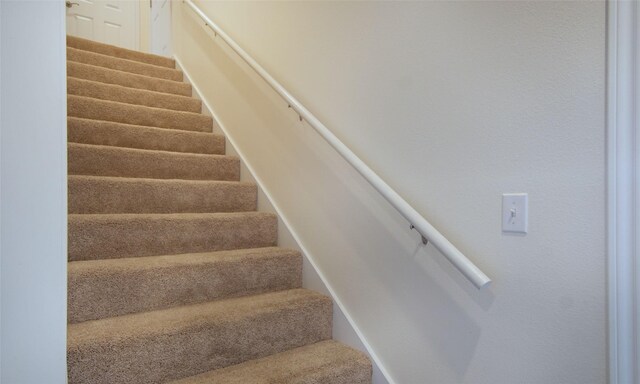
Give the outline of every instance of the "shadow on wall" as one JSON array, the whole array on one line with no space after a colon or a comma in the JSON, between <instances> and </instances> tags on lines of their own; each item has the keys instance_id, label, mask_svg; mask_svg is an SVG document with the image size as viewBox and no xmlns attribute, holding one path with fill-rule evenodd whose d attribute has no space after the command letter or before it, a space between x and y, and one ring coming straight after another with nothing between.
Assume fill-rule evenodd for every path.
<instances>
[{"instance_id":1,"label":"shadow on wall","mask_svg":"<svg viewBox=\"0 0 640 384\"><path fill-rule=\"evenodd\" d=\"M475 353L482 331L467 311L488 311L495 297L489 288L478 292L432 245L423 246L417 233L409 230L409 224L352 168L314 131L287 107L286 103L229 48L218 39L216 43L202 37L193 39L196 48L206 59L197 65L208 65L206 72L219 76L220 90L203 89L204 95L217 109L216 113L253 168L263 181L264 185L304 243L315 262L375 351L385 350L384 356L399 356L391 365L397 373L406 368L416 371L416 367L402 367L402 356L417 350L447 367L454 377L463 378ZM477 308L466 309L438 282L444 279L453 279L467 298L477 304ZM189 23L183 26L187 34L203 35L202 23ZM245 114L240 119L223 110L228 103L238 103L232 108ZM417 370L427 369L432 362Z\"/></svg>"}]
</instances>

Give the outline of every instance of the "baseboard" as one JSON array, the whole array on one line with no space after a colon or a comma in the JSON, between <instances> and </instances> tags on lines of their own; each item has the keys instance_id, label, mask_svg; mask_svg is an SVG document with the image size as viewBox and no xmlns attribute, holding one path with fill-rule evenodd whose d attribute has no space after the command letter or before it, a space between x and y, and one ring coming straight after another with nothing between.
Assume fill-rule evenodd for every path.
<instances>
[{"instance_id":1,"label":"baseboard","mask_svg":"<svg viewBox=\"0 0 640 384\"><path fill-rule=\"evenodd\" d=\"M395 382L353 319L348 312L322 272L318 267L312 252L306 248L295 230L276 203L260 178L248 162L242 151L238 149L231 134L218 117L214 109L202 95L197 85L192 82L189 73L184 67L179 57L175 54L176 67L184 73L184 81L192 85L193 96L201 100L203 104L203 113L212 116L216 128L225 135L227 154L232 154L240 158L241 166L241 180L255 182L258 188L258 210L275 213L278 217L278 239L281 246L296 249L302 253L304 260L304 274L303 283L304 287L319 291L331 297L334 303L334 339L367 353L373 362L373 384L395 384Z\"/></svg>"}]
</instances>

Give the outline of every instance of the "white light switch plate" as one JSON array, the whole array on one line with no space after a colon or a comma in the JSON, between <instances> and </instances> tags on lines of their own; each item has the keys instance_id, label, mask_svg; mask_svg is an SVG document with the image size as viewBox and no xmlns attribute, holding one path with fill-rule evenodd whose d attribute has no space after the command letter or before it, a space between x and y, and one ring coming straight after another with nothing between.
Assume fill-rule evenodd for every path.
<instances>
[{"instance_id":1,"label":"white light switch plate","mask_svg":"<svg viewBox=\"0 0 640 384\"><path fill-rule=\"evenodd\" d=\"M503 194L502 207L502 232L521 233L527 233L528 227L528 194L524 193L513 193L509 194Z\"/></svg>"}]
</instances>

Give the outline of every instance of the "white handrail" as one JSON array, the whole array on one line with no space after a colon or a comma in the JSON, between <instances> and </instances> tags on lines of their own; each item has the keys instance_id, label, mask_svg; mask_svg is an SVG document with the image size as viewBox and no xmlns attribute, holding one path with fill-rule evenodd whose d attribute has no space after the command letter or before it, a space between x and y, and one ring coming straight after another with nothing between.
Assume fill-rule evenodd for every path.
<instances>
[{"instance_id":1,"label":"white handrail","mask_svg":"<svg viewBox=\"0 0 640 384\"><path fill-rule=\"evenodd\" d=\"M350 164L395 208L409 221L411 228L416 230L423 238L423 242L429 241L478 289L488 286L492 282L488 277L399 195L359 158L281 85L272 77L246 52L190 0L183 0L205 23L205 27L208 27L242 58L264 80L284 99L293 110L313 128Z\"/></svg>"}]
</instances>

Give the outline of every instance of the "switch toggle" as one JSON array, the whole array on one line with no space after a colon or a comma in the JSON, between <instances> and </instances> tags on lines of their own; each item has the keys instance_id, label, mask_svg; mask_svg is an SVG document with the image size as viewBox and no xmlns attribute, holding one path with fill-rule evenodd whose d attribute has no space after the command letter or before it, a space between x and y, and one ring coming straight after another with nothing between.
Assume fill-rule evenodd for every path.
<instances>
[{"instance_id":1,"label":"switch toggle","mask_svg":"<svg viewBox=\"0 0 640 384\"><path fill-rule=\"evenodd\" d=\"M524 193L513 193L509 194L503 194L502 207L502 232L519 233L527 233L528 227L528 194Z\"/></svg>"}]
</instances>

